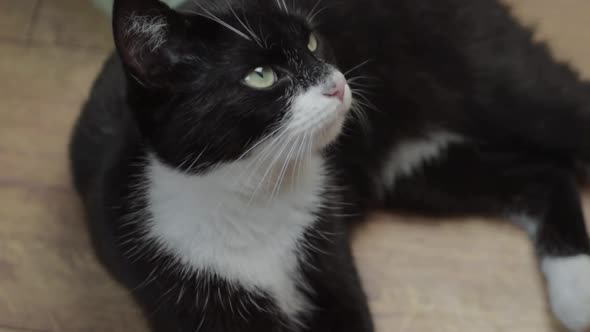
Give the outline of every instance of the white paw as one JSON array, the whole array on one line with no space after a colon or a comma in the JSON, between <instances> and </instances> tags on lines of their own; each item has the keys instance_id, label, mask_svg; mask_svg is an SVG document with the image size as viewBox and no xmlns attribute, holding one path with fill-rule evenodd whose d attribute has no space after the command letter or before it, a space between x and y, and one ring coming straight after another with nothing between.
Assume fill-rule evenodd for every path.
<instances>
[{"instance_id":1,"label":"white paw","mask_svg":"<svg viewBox=\"0 0 590 332\"><path fill-rule=\"evenodd\" d=\"M547 257L542 260L542 269L546 277L549 297L551 302L551 306L556 316L570 331L577 332L585 332L590 330L590 256L586 255L577 255L579 256L561 257Z\"/></svg>"}]
</instances>

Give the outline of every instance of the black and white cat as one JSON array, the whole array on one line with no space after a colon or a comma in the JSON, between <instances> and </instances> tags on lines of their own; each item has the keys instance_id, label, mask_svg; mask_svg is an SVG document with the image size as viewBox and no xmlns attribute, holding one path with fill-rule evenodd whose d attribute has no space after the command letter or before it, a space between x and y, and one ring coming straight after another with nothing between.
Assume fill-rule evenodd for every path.
<instances>
[{"instance_id":1,"label":"black and white cat","mask_svg":"<svg viewBox=\"0 0 590 332\"><path fill-rule=\"evenodd\" d=\"M251 332L370 332L373 325L350 251L349 229L371 209L382 208L419 212L435 216L475 214L506 217L523 226L534 240L554 313L571 332L590 328L590 250L575 179L577 162L590 159L590 87L566 66L553 61L545 46L532 42L531 33L512 20L507 9L496 0L338 0L310 1L261 0L192 3L177 13L156 0L115 0L113 27L118 54L107 62L80 117L70 146L75 182L84 202L98 255L112 273L132 291L156 331Z\"/></svg>"}]
</instances>

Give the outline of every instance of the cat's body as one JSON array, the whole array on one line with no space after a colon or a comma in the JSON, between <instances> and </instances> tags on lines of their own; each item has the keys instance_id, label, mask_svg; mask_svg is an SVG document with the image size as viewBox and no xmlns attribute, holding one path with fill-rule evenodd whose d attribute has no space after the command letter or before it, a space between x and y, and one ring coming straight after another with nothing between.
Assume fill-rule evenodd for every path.
<instances>
[{"instance_id":1,"label":"cat's body","mask_svg":"<svg viewBox=\"0 0 590 332\"><path fill-rule=\"evenodd\" d=\"M318 331L343 330L370 331L372 324L349 251L348 231L343 220L347 217L337 190L332 188L324 158L315 158L305 165L295 190L288 190L271 202L264 200L258 204L250 202L251 196L231 195L232 188L240 184L238 177L250 177L252 165L246 168L238 162L204 177L191 176L163 165L141 147L135 126L125 113L127 108L123 107L109 112L85 112L81 121L89 124L78 133L83 139L74 142L74 148L79 150L78 171L95 170L98 163L104 167L101 174L76 174L78 189L92 191L85 199L95 246L100 258L117 278L133 290L156 331L193 331L197 325L204 331L300 331L303 325ZM99 79L98 100L103 100L105 89L118 96L121 86L111 84L123 78L119 61L114 57L105 66L105 86ZM338 325L337 317L347 311L360 319L355 325ZM165 218L152 232L153 236L140 237L149 233L146 219ZM84 183L88 179L98 180L102 185ZM196 224L194 220L214 220ZM110 123L114 117L120 120L116 124ZM165 249L177 251L167 255ZM233 225L237 220L245 225ZM101 149L109 145L109 152Z\"/></svg>"},{"instance_id":2,"label":"cat's body","mask_svg":"<svg viewBox=\"0 0 590 332\"><path fill-rule=\"evenodd\" d=\"M574 161L590 158L590 89L567 67L554 63L545 47L532 43L531 34L509 18L507 10L495 0L328 1L324 4L259 1L263 4L219 8L228 15L230 29L200 6L186 9L205 14L222 32L195 17L185 20L151 1L120 0L115 16L115 37L123 65L117 56L107 62L78 124L72 146L75 181L85 203L98 253L109 268L135 294L156 331L271 331L276 332L373 331L370 315L350 251L348 228L373 208L402 209L434 215L480 214L507 217L526 226L535 242L548 283L552 307L562 322L575 332L590 326L590 263L588 243L574 178ZM254 68L276 60L288 81L275 77L276 84L257 92L230 85L227 72L239 71L242 58ZM227 41L237 37L286 54L285 65L277 54L262 60ZM307 56L304 39L299 46L299 12L312 21L319 36L319 49L310 38L307 47L316 57ZM353 98L366 109L352 117L344 114L350 103L350 88L340 85L342 75L327 62L346 72ZM214 61L228 56L223 67ZM210 38L209 29L220 37Z\"/></svg>"}]
</instances>

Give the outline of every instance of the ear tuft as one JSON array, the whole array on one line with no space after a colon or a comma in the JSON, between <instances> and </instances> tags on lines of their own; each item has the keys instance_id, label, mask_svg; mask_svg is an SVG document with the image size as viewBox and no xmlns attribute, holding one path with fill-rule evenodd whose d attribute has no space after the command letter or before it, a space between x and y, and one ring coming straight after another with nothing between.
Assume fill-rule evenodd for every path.
<instances>
[{"instance_id":1,"label":"ear tuft","mask_svg":"<svg viewBox=\"0 0 590 332\"><path fill-rule=\"evenodd\" d=\"M132 13L128 19L127 29L124 33L125 35L125 39L135 44L140 49L148 48L150 52L154 52L166 42L168 25L166 18L162 16L142 16Z\"/></svg>"},{"instance_id":2,"label":"ear tuft","mask_svg":"<svg viewBox=\"0 0 590 332\"><path fill-rule=\"evenodd\" d=\"M166 50L170 39L171 26L176 13L163 3L157 0L115 0L113 15L113 32L117 50L123 62L132 75L143 83L156 79L155 75L162 72L170 66L170 52Z\"/></svg>"}]
</instances>

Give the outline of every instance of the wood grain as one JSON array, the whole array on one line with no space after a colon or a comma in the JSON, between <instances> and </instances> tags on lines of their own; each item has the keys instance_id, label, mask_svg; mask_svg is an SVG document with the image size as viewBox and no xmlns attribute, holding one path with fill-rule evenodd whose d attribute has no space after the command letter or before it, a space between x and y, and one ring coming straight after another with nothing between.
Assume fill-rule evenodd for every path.
<instances>
[{"instance_id":1,"label":"wood grain","mask_svg":"<svg viewBox=\"0 0 590 332\"><path fill-rule=\"evenodd\" d=\"M90 5L90 1L86 0L43 0L40 4L36 21L33 25L32 40L35 43L48 43L65 47L74 46L104 50L110 50L113 46L110 29L110 25L101 11Z\"/></svg>"},{"instance_id":2,"label":"wood grain","mask_svg":"<svg viewBox=\"0 0 590 332\"><path fill-rule=\"evenodd\" d=\"M138 332L147 330L127 291L110 279L94 258L84 228L79 203L70 185L66 153L69 133L93 79L112 46L108 21L85 0L0 0L0 155L0 316L0 332L35 331L43 332L102 331ZM422 332L490 332L494 331L553 332L558 329L547 310L544 292L530 243L524 234L506 223L488 220L430 220L409 216L377 214L355 234L355 251L379 331ZM549 40L558 59L573 61L586 77L590 77L590 35L584 33L590 4L587 0L509 0L516 14L527 24L535 24L539 27L538 39ZM590 208L590 195L585 195L585 207Z\"/></svg>"},{"instance_id":3,"label":"wood grain","mask_svg":"<svg viewBox=\"0 0 590 332\"><path fill-rule=\"evenodd\" d=\"M0 0L0 17L2 18L0 21L0 41L25 42L29 33L36 7L38 4L38 0Z\"/></svg>"}]
</instances>

